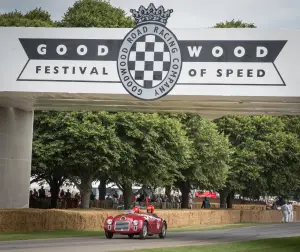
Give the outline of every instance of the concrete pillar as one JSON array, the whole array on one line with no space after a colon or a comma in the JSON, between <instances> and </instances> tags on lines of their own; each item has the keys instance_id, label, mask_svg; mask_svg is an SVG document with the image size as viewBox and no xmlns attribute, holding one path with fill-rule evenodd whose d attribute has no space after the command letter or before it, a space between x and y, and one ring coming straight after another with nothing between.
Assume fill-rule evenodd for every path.
<instances>
[{"instance_id":1,"label":"concrete pillar","mask_svg":"<svg viewBox=\"0 0 300 252\"><path fill-rule=\"evenodd\" d=\"M0 208L29 208L29 191L30 183L31 163L32 149L33 127L33 111L29 112L17 109L0 107Z\"/></svg>"}]
</instances>

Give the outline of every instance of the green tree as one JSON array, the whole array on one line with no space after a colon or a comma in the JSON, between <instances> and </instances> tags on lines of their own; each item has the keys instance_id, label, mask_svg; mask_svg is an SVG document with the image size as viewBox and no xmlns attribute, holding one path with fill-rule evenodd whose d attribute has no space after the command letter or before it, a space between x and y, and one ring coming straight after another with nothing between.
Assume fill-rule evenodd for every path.
<instances>
[{"instance_id":1,"label":"green tree","mask_svg":"<svg viewBox=\"0 0 300 252\"><path fill-rule=\"evenodd\" d=\"M182 208L188 208L189 194L192 188L197 188L205 190L215 190L221 188L225 184L229 167L228 166L231 152L229 140L224 135L219 133L216 125L212 122L199 116L185 114L187 115L179 115L180 120L186 130L187 130L188 136L192 144L192 148L193 152L191 162L189 162L188 166L184 167L180 170L182 177L178 177L174 185L181 191L182 197Z\"/></svg>"},{"instance_id":2,"label":"green tree","mask_svg":"<svg viewBox=\"0 0 300 252\"><path fill-rule=\"evenodd\" d=\"M36 123L35 126L33 152L33 157L35 169L34 174L37 180L42 179L46 180L50 184L51 190L51 197L53 192L53 208L54 206L54 200L62 183L67 179L74 183L80 191L82 198L82 208L88 208L91 191L91 184L101 172L106 172L111 166L118 166L120 141L115 134L115 125L108 113L102 112L40 112L35 119Z\"/></svg>"},{"instance_id":3,"label":"green tree","mask_svg":"<svg viewBox=\"0 0 300 252\"><path fill-rule=\"evenodd\" d=\"M215 25L214 28L258 28L252 23L247 23L243 22L240 20L234 20L234 19L230 21L220 22Z\"/></svg>"},{"instance_id":4,"label":"green tree","mask_svg":"<svg viewBox=\"0 0 300 252\"><path fill-rule=\"evenodd\" d=\"M229 136L230 141L234 148L234 152L231 158L229 175L225 187L220 190L220 204L223 209L226 205L226 198L229 209L231 206L231 199L234 192L240 192L248 188L252 181L257 181L260 175L260 171L263 167L259 155L262 152L257 148L263 149L265 144L264 139L264 135L276 131L277 123L273 122L274 124L268 119L272 119L272 117L268 118L261 117L237 116L228 116L215 120L215 121L219 128L220 132L224 133Z\"/></svg>"},{"instance_id":5,"label":"green tree","mask_svg":"<svg viewBox=\"0 0 300 252\"><path fill-rule=\"evenodd\" d=\"M117 134L122 143L121 160L119 165L115 167L111 167L111 171L109 173L111 178L123 192L125 208L129 208L131 203L132 191L132 186L134 183L141 184L145 186L156 186L171 185L176 179L180 175L179 170L180 167L185 167L189 161L191 153L191 147L185 131L180 123L176 119L168 118L162 118L159 114L133 113L125 113L121 112L114 115L116 119Z\"/></svg>"},{"instance_id":6,"label":"green tree","mask_svg":"<svg viewBox=\"0 0 300 252\"><path fill-rule=\"evenodd\" d=\"M32 168L32 176L35 178L30 182L39 182L44 180L49 184L51 196L51 208L56 208L59 191L62 185L68 177L67 165L67 161L64 148L65 144L64 139L62 136L63 126L59 120L57 120L56 112L48 111L50 112L36 112L34 120L33 143Z\"/></svg>"},{"instance_id":7,"label":"green tree","mask_svg":"<svg viewBox=\"0 0 300 252\"><path fill-rule=\"evenodd\" d=\"M20 27L54 27L55 25L51 18L50 14L48 12L44 11L40 8L37 8L24 14L20 12L16 11L8 13L1 14L0 17L0 26L11 27L9 26Z\"/></svg>"},{"instance_id":8,"label":"green tree","mask_svg":"<svg viewBox=\"0 0 300 252\"><path fill-rule=\"evenodd\" d=\"M109 114L105 112L73 112L69 113L59 113L57 120L63 123L64 129L60 131L66 141L64 147L68 163L69 179L77 186L81 193L82 197L82 208L88 208L90 199L91 189L92 182L96 180L99 175L99 173L108 171L110 167L114 167L118 166L120 158L119 152L120 144L120 140L115 133L115 126L114 122Z\"/></svg>"},{"instance_id":9,"label":"green tree","mask_svg":"<svg viewBox=\"0 0 300 252\"><path fill-rule=\"evenodd\" d=\"M285 125L285 131L291 133L296 134L294 135L298 138L298 142L300 142L300 116L282 116L281 118ZM292 193L291 198L297 201L300 201L300 184L299 187ZM299 164L299 168L300 170L300 166Z\"/></svg>"},{"instance_id":10,"label":"green tree","mask_svg":"<svg viewBox=\"0 0 300 252\"><path fill-rule=\"evenodd\" d=\"M229 116L215 120L221 132L229 136L230 141L235 148L230 164L232 168L230 171L230 175L227 180L226 185L220 193L225 195L221 198L221 206L225 205L224 199L229 195L235 192L239 192L248 197L255 198L266 195L282 196L285 197L298 188L299 184L299 142L294 134L289 133L284 131L285 125L279 117L263 116Z\"/></svg>"},{"instance_id":11,"label":"green tree","mask_svg":"<svg viewBox=\"0 0 300 252\"><path fill-rule=\"evenodd\" d=\"M283 121L284 125L284 130L287 132L293 133L298 137L296 138L300 139L300 116L281 116L281 120Z\"/></svg>"},{"instance_id":12,"label":"green tree","mask_svg":"<svg viewBox=\"0 0 300 252\"><path fill-rule=\"evenodd\" d=\"M113 7L110 3L106 1L96 0L81 0L76 2L75 2L73 6L69 8L67 12L64 15L62 21L58 23L59 26L68 27L91 27L114 28L129 28L134 26L134 22L130 17L126 17L125 11L119 8Z\"/></svg>"}]
</instances>

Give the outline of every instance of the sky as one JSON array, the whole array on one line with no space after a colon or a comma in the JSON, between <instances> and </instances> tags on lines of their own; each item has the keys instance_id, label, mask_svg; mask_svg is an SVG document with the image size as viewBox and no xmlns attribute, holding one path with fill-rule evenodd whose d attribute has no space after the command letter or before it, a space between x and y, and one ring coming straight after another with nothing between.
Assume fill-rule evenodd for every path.
<instances>
[{"instance_id":1,"label":"sky","mask_svg":"<svg viewBox=\"0 0 300 252\"><path fill-rule=\"evenodd\" d=\"M147 6L152 2L157 6L162 4L165 8L174 10L168 22L168 28L204 28L211 27L219 22L235 19L239 19L245 22L254 23L258 28L271 29L281 28L296 29L300 29L300 0L153 0L110 0L111 4L115 6L123 9L128 13L131 8L136 9L141 5ZM60 20L68 8L71 7L76 0L0 0L0 13L13 11L16 9L21 12L25 12L33 9L39 7L49 12L54 20Z\"/></svg>"}]
</instances>

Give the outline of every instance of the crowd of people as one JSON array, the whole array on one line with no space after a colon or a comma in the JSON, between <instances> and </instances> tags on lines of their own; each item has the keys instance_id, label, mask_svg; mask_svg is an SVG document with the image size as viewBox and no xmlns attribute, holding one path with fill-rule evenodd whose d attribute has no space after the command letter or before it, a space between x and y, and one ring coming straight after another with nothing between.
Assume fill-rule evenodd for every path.
<instances>
[{"instance_id":1,"label":"crowd of people","mask_svg":"<svg viewBox=\"0 0 300 252\"><path fill-rule=\"evenodd\" d=\"M131 201L134 205L141 206L146 206L150 204L156 204L158 205L164 203L172 204L173 208L180 208L181 203L182 199L181 195L176 194L172 195L160 194L155 194L147 195L146 193L142 192L132 196L132 200ZM117 205L122 205L124 200L123 195L119 195L116 191L112 194L107 194L105 198L107 200L111 200ZM202 207L200 208L204 208L206 209L210 208L210 204L209 199L205 197L202 203ZM189 208L192 209L193 199L194 197L191 192L189 195Z\"/></svg>"},{"instance_id":2,"label":"crowd of people","mask_svg":"<svg viewBox=\"0 0 300 252\"><path fill-rule=\"evenodd\" d=\"M46 191L42 185L41 188L39 190L33 189L34 190L30 190L29 196L30 200L33 200L50 198L51 196L50 192L47 189ZM58 194L58 199L68 199L72 198L79 199L81 198L79 193L75 193L75 194L70 192L70 189L67 189L66 193L63 189L61 189Z\"/></svg>"},{"instance_id":3,"label":"crowd of people","mask_svg":"<svg viewBox=\"0 0 300 252\"><path fill-rule=\"evenodd\" d=\"M172 195L150 193L143 190L139 190L134 192L131 201L134 206L142 206L144 207L153 204L160 207L164 203L171 204L171 208L180 208L181 203L182 199L181 195L177 194L170 194ZM293 222L293 202L290 201L288 202L281 199L276 199L278 200L266 201L267 209L280 210L282 214L282 222ZM116 189L106 194L105 199L113 202L113 208L121 208L124 204L124 200L123 195L118 193ZM75 199L77 203L76 207L80 206L81 198L80 193L76 192L70 192L69 188L65 192L62 188L58 195L58 200L71 199ZM30 200L32 201L40 199L41 200L48 198L51 196L47 190L46 191L43 186L37 190L36 189L30 190ZM211 208L210 202L208 197L204 197L201 208L207 209ZM194 195L190 192L189 199L189 208L192 209ZM95 194L92 190L90 197L90 201L94 201L97 199Z\"/></svg>"},{"instance_id":4,"label":"crowd of people","mask_svg":"<svg viewBox=\"0 0 300 252\"><path fill-rule=\"evenodd\" d=\"M139 190L134 192L131 201L133 205L146 206L150 204L154 204L157 206L162 205L164 202L171 206L171 208L180 208L182 200L181 195L177 194L170 194L172 195L150 193L143 190ZM117 190L114 190L106 194L105 200L111 200L113 203L113 208L121 208L124 204L124 199L122 194L119 194ZM41 185L41 188L37 190L36 189L30 190L30 201L36 201L46 199L51 197L50 192L46 190ZM80 206L81 198L80 193L76 192L70 192L69 188L65 192L62 188L58 195L58 200L62 200L73 199L78 200L76 206ZM210 203L207 197L203 201L202 208L210 208ZM192 209L193 199L195 197L191 192L189 195L189 208ZM90 199L92 201L97 200L95 193L91 190Z\"/></svg>"}]
</instances>

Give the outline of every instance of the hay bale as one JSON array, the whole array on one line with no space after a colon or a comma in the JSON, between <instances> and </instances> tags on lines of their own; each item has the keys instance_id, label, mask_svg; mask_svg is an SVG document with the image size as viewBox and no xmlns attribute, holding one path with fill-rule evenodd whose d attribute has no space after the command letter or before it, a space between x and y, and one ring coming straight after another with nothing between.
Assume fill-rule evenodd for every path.
<instances>
[{"instance_id":1,"label":"hay bale","mask_svg":"<svg viewBox=\"0 0 300 252\"><path fill-rule=\"evenodd\" d=\"M13 210L0 210L0 232L24 232L50 230L103 230L103 225L106 218L110 215L114 216L123 213L123 211L105 210L67 210L57 209L53 210L33 209L15 209ZM219 224L232 223L236 223L237 216L239 216L239 211L235 210L179 210L157 210L156 213L167 221L169 228L175 228L187 226Z\"/></svg>"},{"instance_id":2,"label":"hay bale","mask_svg":"<svg viewBox=\"0 0 300 252\"><path fill-rule=\"evenodd\" d=\"M220 224L230 224L239 223L240 221L240 210L220 210L221 212L221 220Z\"/></svg>"},{"instance_id":3,"label":"hay bale","mask_svg":"<svg viewBox=\"0 0 300 252\"><path fill-rule=\"evenodd\" d=\"M281 218L281 213L280 211L272 210L241 210L241 222L263 223L268 223L281 222L282 216Z\"/></svg>"},{"instance_id":4,"label":"hay bale","mask_svg":"<svg viewBox=\"0 0 300 252\"><path fill-rule=\"evenodd\" d=\"M28 232L38 230L44 230L45 218L45 216L43 212L39 210L19 209L8 209L6 210L0 210L0 232Z\"/></svg>"},{"instance_id":5,"label":"hay bale","mask_svg":"<svg viewBox=\"0 0 300 252\"><path fill-rule=\"evenodd\" d=\"M51 210L35 209L8 209L0 210L0 232L25 232L51 230L103 230L103 225L106 218L111 215L113 216L124 213L123 211L99 209L91 209L87 210L73 209L64 210L60 209ZM186 226L213 225L230 224L242 222L277 222L281 220L281 215L280 211L270 210L236 210L220 209L216 210L212 209L206 210L193 209L191 210L173 209L171 210L159 210L154 211L160 216L166 220L170 228L178 228ZM295 219L296 217L296 210L295 212Z\"/></svg>"},{"instance_id":6,"label":"hay bale","mask_svg":"<svg viewBox=\"0 0 300 252\"><path fill-rule=\"evenodd\" d=\"M240 204L236 204L232 206L233 209L244 210L257 210L261 211L266 210L266 205L254 205Z\"/></svg>"},{"instance_id":7,"label":"hay bale","mask_svg":"<svg viewBox=\"0 0 300 252\"><path fill-rule=\"evenodd\" d=\"M172 228L187 226L198 225L200 224L199 219L200 219L199 215L201 215L201 211L197 210L157 210L156 213L167 221L168 225L168 227Z\"/></svg>"},{"instance_id":8,"label":"hay bale","mask_svg":"<svg viewBox=\"0 0 300 252\"><path fill-rule=\"evenodd\" d=\"M300 221L300 205L295 205L293 206L294 212L294 217L296 221Z\"/></svg>"}]
</instances>

